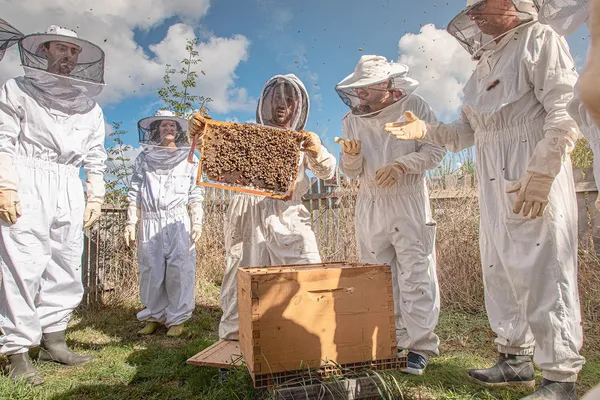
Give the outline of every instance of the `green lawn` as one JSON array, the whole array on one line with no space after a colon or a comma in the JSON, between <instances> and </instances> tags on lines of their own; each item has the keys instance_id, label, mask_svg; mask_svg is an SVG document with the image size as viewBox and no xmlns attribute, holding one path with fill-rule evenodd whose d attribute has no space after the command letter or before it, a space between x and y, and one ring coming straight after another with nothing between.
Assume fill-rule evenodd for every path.
<instances>
[{"instance_id":1,"label":"green lawn","mask_svg":"<svg viewBox=\"0 0 600 400\"><path fill-rule=\"evenodd\" d=\"M164 400L189 399L269 399L268 391L252 389L250 376L242 368L220 383L216 369L187 366L184 361L217 340L218 309L198 309L188 325L186 337L174 339L166 337L164 328L149 338L141 338L135 334L141 325L135 318L136 307L123 307L98 310L80 310L74 318L68 336L71 346L79 351L93 355L97 359L88 365L70 368L53 365L39 366L47 381L41 387L31 388L23 384L15 384L8 378L0 375L0 399L53 399L90 399L159 399ZM492 341L493 337L484 314L470 314L454 312L446 312L442 314L438 330L442 343L442 356L432 360L426 374L419 378L398 373L389 374L386 378L400 388L404 399L518 399L526 393L512 390L489 390L469 381L465 371L471 367L484 367L493 362L495 357ZM600 380L600 356L596 350L593 355L587 354L587 362L580 379L581 393ZM2 365L6 359L0 359Z\"/></svg>"}]
</instances>

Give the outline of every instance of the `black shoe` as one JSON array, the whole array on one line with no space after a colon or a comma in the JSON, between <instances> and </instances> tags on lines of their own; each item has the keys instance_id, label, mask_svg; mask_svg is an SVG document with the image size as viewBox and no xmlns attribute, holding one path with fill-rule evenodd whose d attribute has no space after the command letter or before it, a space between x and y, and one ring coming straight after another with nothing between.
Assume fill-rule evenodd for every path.
<instances>
[{"instance_id":1,"label":"black shoe","mask_svg":"<svg viewBox=\"0 0 600 400\"><path fill-rule=\"evenodd\" d=\"M576 400L577 398L576 386L575 382L555 382L543 379L540 388L532 394L526 397L522 398L522 400Z\"/></svg>"},{"instance_id":2,"label":"black shoe","mask_svg":"<svg viewBox=\"0 0 600 400\"><path fill-rule=\"evenodd\" d=\"M428 363L427 359L423 356L413 352L409 352L407 356L408 360L407 361L407 367L400 370L406 373L416 375L422 375Z\"/></svg>"},{"instance_id":3,"label":"black shoe","mask_svg":"<svg viewBox=\"0 0 600 400\"><path fill-rule=\"evenodd\" d=\"M8 355L9 363L6 369L9 376L15 381L24 380L29 384L35 386L41 385L44 381L43 375L35 368L30 359L28 352L23 353Z\"/></svg>"},{"instance_id":4,"label":"black shoe","mask_svg":"<svg viewBox=\"0 0 600 400\"><path fill-rule=\"evenodd\" d=\"M84 364L92 360L92 356L86 355L81 355L71 352L68 348L65 337L65 331L60 332L46 333L42 334L42 341L40 346L39 359L40 362L55 362L69 366L75 366Z\"/></svg>"},{"instance_id":5,"label":"black shoe","mask_svg":"<svg viewBox=\"0 0 600 400\"><path fill-rule=\"evenodd\" d=\"M218 381L221 382L225 381L228 377L229 373L230 375L231 370L226 368L219 368L218 371Z\"/></svg>"},{"instance_id":6,"label":"black shoe","mask_svg":"<svg viewBox=\"0 0 600 400\"><path fill-rule=\"evenodd\" d=\"M493 367L486 369L468 371L469 376L478 383L490 386L521 385L534 388L535 384L535 376L533 364L531 356L526 356L508 355L500 354L499 361Z\"/></svg>"}]
</instances>

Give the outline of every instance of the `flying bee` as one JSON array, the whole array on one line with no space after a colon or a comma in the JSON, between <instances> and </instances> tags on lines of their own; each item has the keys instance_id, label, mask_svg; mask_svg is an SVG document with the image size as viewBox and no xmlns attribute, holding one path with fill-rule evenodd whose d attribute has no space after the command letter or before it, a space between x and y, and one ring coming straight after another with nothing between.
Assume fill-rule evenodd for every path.
<instances>
[{"instance_id":1,"label":"flying bee","mask_svg":"<svg viewBox=\"0 0 600 400\"><path fill-rule=\"evenodd\" d=\"M495 88L500 82L500 81L501 80L497 79L491 83L487 88L486 91L489 91Z\"/></svg>"}]
</instances>

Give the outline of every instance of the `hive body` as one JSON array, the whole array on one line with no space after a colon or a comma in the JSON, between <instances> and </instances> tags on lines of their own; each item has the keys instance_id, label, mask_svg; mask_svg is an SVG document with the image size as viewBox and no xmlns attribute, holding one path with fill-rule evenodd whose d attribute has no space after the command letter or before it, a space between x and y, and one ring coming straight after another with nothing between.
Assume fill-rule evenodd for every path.
<instances>
[{"instance_id":1,"label":"hive body","mask_svg":"<svg viewBox=\"0 0 600 400\"><path fill-rule=\"evenodd\" d=\"M323 369L325 365L339 365L345 368L363 368L390 369L400 367L403 360L397 356L390 266L384 265L375 265L340 263L288 266L261 268L240 268L238 276L240 348L257 387L267 386L285 378L294 377L303 369Z\"/></svg>"}]
</instances>

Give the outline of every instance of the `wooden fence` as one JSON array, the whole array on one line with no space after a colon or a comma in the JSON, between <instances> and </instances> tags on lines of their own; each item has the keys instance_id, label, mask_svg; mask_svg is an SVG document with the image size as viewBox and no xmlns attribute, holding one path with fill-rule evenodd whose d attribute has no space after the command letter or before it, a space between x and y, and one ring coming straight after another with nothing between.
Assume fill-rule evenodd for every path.
<instances>
[{"instance_id":1,"label":"wooden fence","mask_svg":"<svg viewBox=\"0 0 600 400\"><path fill-rule=\"evenodd\" d=\"M136 274L131 273L131 269L137 269L137 265L135 252L125 246L123 235L126 219L126 209L108 205L103 207L103 213L98 224L91 230L86 231L83 259L83 274L86 304L98 303L104 294L125 286L123 281L127 279L127 285L137 287ZM305 206L311 212L313 227L318 239L320 251L324 261L346 261L357 260L354 232L354 203L358 189L356 183L337 177L332 181L325 181L314 179L309 191L303 198ZM578 210L578 234L581 247L600 251L600 214L593 205L599 193L595 185L592 169L586 171L574 170ZM443 177L433 177L429 179L430 198L435 215L443 211L445 207L452 207L448 201L461 198L477 196L477 180L474 175L456 176L451 175ZM206 188L205 195L205 209L207 213L223 212L229 203L233 192L218 189Z\"/></svg>"}]
</instances>

